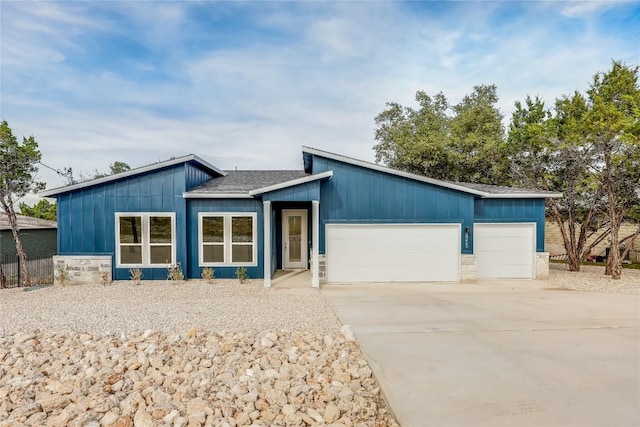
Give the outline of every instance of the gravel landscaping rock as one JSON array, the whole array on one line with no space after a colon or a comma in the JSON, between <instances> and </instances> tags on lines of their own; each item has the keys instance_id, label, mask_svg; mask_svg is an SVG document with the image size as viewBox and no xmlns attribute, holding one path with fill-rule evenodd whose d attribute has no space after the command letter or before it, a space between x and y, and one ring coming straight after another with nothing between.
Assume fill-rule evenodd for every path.
<instances>
[{"instance_id":1,"label":"gravel landscaping rock","mask_svg":"<svg viewBox=\"0 0 640 427\"><path fill-rule=\"evenodd\" d=\"M582 265L580 272L569 272L567 264L559 263L550 263L550 276L548 282L548 288L552 288L581 291L633 294L640 294L640 270L628 269L623 269L622 277L618 280L614 280L604 274L605 266L594 266Z\"/></svg>"},{"instance_id":2,"label":"gravel landscaping rock","mask_svg":"<svg viewBox=\"0 0 640 427\"><path fill-rule=\"evenodd\" d=\"M47 288L29 292L14 288L0 292L0 426L44 425L49 426L290 426L322 425L341 426L398 426L381 395L379 387L348 326L341 324L331 308L318 291L292 292L263 288L259 280L240 285L235 281L217 281L213 284L197 281L183 282L145 282L139 286L125 281L107 285L84 285Z\"/></svg>"}]
</instances>

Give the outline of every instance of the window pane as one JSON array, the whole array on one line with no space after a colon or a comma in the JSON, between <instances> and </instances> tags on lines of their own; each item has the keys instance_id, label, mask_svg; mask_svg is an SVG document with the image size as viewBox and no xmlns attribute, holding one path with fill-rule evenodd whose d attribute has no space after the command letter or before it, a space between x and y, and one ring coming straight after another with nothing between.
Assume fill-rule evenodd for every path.
<instances>
[{"instance_id":1,"label":"window pane","mask_svg":"<svg viewBox=\"0 0 640 427\"><path fill-rule=\"evenodd\" d=\"M150 246L150 264L172 264L171 246Z\"/></svg>"},{"instance_id":2,"label":"window pane","mask_svg":"<svg viewBox=\"0 0 640 427\"><path fill-rule=\"evenodd\" d=\"M120 246L120 260L121 264L142 264L142 250L141 246Z\"/></svg>"},{"instance_id":3,"label":"window pane","mask_svg":"<svg viewBox=\"0 0 640 427\"><path fill-rule=\"evenodd\" d=\"M253 261L253 245L232 245L232 262L235 263L241 262L252 263Z\"/></svg>"},{"instance_id":4,"label":"window pane","mask_svg":"<svg viewBox=\"0 0 640 427\"><path fill-rule=\"evenodd\" d=\"M150 243L172 243L171 222L171 217L156 217L153 216L149 217L150 235Z\"/></svg>"},{"instance_id":5,"label":"window pane","mask_svg":"<svg viewBox=\"0 0 640 427\"><path fill-rule=\"evenodd\" d=\"M141 216L126 216L128 217L120 216L119 221L120 243L141 243L141 234L142 230L141 223Z\"/></svg>"},{"instance_id":6,"label":"window pane","mask_svg":"<svg viewBox=\"0 0 640 427\"><path fill-rule=\"evenodd\" d=\"M220 263L224 262L224 245L203 245L203 262L208 263Z\"/></svg>"},{"instance_id":7,"label":"window pane","mask_svg":"<svg viewBox=\"0 0 640 427\"><path fill-rule=\"evenodd\" d=\"M203 242L212 243L220 243L224 242L224 217L202 217L202 224Z\"/></svg>"},{"instance_id":8,"label":"window pane","mask_svg":"<svg viewBox=\"0 0 640 427\"><path fill-rule=\"evenodd\" d=\"M253 242L253 217L232 217L232 242Z\"/></svg>"}]
</instances>

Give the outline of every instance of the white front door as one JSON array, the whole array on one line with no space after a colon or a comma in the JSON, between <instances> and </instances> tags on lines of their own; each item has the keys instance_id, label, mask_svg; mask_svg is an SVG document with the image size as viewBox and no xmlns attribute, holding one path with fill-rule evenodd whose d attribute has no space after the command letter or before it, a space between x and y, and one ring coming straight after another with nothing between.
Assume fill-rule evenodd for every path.
<instances>
[{"instance_id":1,"label":"white front door","mask_svg":"<svg viewBox=\"0 0 640 427\"><path fill-rule=\"evenodd\" d=\"M283 269L307 269L308 264L307 245L308 238L307 219L307 210L282 210L282 226L283 234L282 238L283 260Z\"/></svg>"}]
</instances>

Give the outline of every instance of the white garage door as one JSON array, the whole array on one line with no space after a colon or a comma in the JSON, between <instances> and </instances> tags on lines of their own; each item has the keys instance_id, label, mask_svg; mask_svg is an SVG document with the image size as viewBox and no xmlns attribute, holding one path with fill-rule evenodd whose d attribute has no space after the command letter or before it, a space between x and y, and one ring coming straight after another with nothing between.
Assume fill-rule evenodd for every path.
<instances>
[{"instance_id":1,"label":"white garage door","mask_svg":"<svg viewBox=\"0 0 640 427\"><path fill-rule=\"evenodd\" d=\"M442 281L455 282L460 280L460 224L378 224L374 225L328 224L326 228L326 261L327 281L331 283L368 282L431 282Z\"/></svg>"},{"instance_id":2,"label":"white garage door","mask_svg":"<svg viewBox=\"0 0 640 427\"><path fill-rule=\"evenodd\" d=\"M502 223L500 224L474 224L474 251L477 263L477 277L481 279L498 278L534 278L535 247L536 223Z\"/></svg>"}]
</instances>

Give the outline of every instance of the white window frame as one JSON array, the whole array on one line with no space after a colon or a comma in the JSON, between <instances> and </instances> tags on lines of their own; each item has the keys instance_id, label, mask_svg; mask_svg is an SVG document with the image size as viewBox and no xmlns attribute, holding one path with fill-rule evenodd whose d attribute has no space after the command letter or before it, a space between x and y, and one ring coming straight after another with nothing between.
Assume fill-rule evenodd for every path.
<instances>
[{"instance_id":1,"label":"white window frame","mask_svg":"<svg viewBox=\"0 0 640 427\"><path fill-rule=\"evenodd\" d=\"M176 265L176 216L175 212L115 212L115 238L116 268L133 268L137 267L150 268L163 268ZM120 244L120 217L141 217L141 225L142 229L141 234L142 263L134 264L123 264L121 261L121 255L120 246L125 244ZM171 245L171 259L169 263L160 263L152 264L150 261L150 247L155 246L168 246L168 243L150 243L150 217L167 217L171 219L171 234L172 238Z\"/></svg>"},{"instance_id":2,"label":"white window frame","mask_svg":"<svg viewBox=\"0 0 640 427\"><path fill-rule=\"evenodd\" d=\"M257 266L258 262L257 257L258 242L257 223L257 212L200 212L198 215L198 242L199 264L200 267L242 266L251 267ZM205 244L210 244L203 241L203 217L222 217L224 228L224 240L222 245L224 249L224 262L204 262L204 254L203 248ZM252 248L252 256L253 262L249 263L245 262L231 262L233 241L231 241L232 237L232 219L238 217L252 217L252 243L240 243L236 242L235 244L247 245L251 244Z\"/></svg>"}]
</instances>

